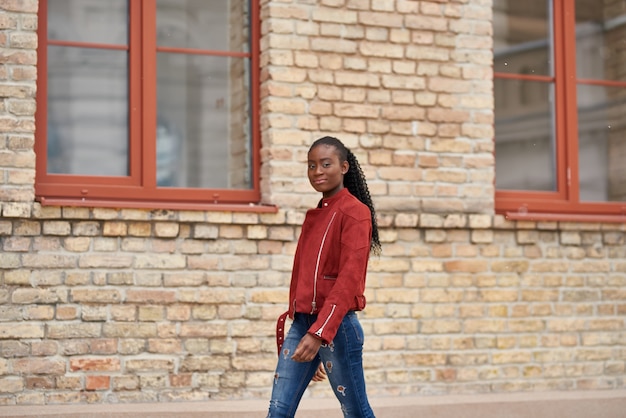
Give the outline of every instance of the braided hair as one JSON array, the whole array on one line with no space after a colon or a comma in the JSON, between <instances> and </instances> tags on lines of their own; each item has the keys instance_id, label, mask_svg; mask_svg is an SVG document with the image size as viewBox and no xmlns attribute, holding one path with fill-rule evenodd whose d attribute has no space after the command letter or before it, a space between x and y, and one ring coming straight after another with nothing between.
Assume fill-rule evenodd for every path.
<instances>
[{"instance_id":1,"label":"braided hair","mask_svg":"<svg viewBox=\"0 0 626 418\"><path fill-rule=\"evenodd\" d=\"M344 174L343 184L348 190L353 195L370 209L372 228L372 236L370 249L375 254L380 254L381 250L381 243L380 243L375 209L371 197L362 169L356 157L339 139L330 136L326 136L316 140L309 149L309 151L319 145L326 145L335 147L341 164L346 160L349 165L349 170Z\"/></svg>"}]
</instances>

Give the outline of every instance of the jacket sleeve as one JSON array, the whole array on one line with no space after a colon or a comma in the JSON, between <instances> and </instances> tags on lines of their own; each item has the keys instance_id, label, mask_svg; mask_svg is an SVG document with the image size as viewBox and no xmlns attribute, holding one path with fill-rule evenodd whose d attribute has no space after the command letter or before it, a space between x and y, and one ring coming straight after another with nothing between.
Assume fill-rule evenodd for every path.
<instances>
[{"instance_id":1,"label":"jacket sleeve","mask_svg":"<svg viewBox=\"0 0 626 418\"><path fill-rule=\"evenodd\" d=\"M372 226L369 209L365 207L366 213L360 210L356 216L348 215L344 216L342 226L338 276L334 285L318 314L317 321L309 328L309 332L326 343L332 342L345 315L351 309L363 309L366 272L369 258ZM356 303L359 298L363 302Z\"/></svg>"},{"instance_id":2,"label":"jacket sleeve","mask_svg":"<svg viewBox=\"0 0 626 418\"><path fill-rule=\"evenodd\" d=\"M290 318L293 319L295 313L294 306L296 295L298 282L296 278L298 277L299 273L300 260L299 259L301 255L300 242L298 241L295 252L292 270L290 283L289 298L289 305L287 309Z\"/></svg>"}]
</instances>

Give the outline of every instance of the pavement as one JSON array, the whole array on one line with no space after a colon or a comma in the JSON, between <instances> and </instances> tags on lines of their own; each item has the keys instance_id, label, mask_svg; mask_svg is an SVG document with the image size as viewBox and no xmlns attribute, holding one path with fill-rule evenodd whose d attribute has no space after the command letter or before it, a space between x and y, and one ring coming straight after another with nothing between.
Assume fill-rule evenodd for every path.
<instances>
[{"instance_id":1,"label":"pavement","mask_svg":"<svg viewBox=\"0 0 626 418\"><path fill-rule=\"evenodd\" d=\"M626 418L626 390L607 390L603 391L584 391L501 394L453 395L375 398L369 399L378 418L588 418ZM46 418L138 418L183 418L262 418L266 416L268 403L266 400L233 400L224 401L135 404L58 405L0 406L0 417L13 418L37 417ZM296 418L343 418L336 399L309 399L302 400Z\"/></svg>"}]
</instances>

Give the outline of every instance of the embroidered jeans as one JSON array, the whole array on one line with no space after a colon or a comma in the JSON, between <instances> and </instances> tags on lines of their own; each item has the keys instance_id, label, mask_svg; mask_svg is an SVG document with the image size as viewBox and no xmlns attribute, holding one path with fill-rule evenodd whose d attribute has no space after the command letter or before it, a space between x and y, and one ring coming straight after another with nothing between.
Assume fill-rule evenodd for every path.
<instances>
[{"instance_id":1,"label":"embroidered jeans","mask_svg":"<svg viewBox=\"0 0 626 418\"><path fill-rule=\"evenodd\" d=\"M320 349L316 358L312 362L302 363L293 361L291 357L301 339L316 319L315 315L296 313L281 350L273 382L273 389L267 418L281 418L294 417L300 401L320 362L324 365L328 379L339 402L345 418L375 418L367 398L362 362L363 331L356 313L351 311L344 318L333 341L329 344L323 344Z\"/></svg>"}]
</instances>

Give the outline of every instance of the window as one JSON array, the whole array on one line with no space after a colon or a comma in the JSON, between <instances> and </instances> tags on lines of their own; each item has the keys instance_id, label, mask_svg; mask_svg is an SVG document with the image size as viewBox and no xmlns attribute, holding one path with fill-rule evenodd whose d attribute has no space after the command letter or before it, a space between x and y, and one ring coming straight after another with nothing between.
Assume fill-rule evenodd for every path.
<instances>
[{"instance_id":1,"label":"window","mask_svg":"<svg viewBox=\"0 0 626 418\"><path fill-rule=\"evenodd\" d=\"M254 203L259 201L258 76L258 0L49 0L40 2L38 108L36 119L36 194L43 203L64 202L75 204L130 207L183 208L197 205Z\"/></svg>"},{"instance_id":2,"label":"window","mask_svg":"<svg viewBox=\"0 0 626 418\"><path fill-rule=\"evenodd\" d=\"M496 211L520 218L542 215L547 219L576 219L571 215L608 220L623 220L626 213L626 47L626 0L494 0L494 57L496 192Z\"/></svg>"}]
</instances>

